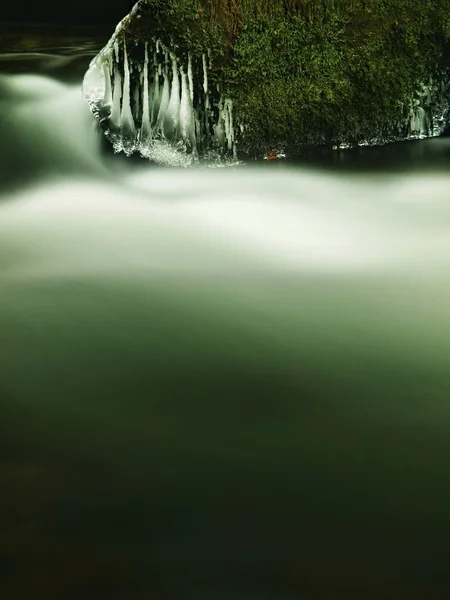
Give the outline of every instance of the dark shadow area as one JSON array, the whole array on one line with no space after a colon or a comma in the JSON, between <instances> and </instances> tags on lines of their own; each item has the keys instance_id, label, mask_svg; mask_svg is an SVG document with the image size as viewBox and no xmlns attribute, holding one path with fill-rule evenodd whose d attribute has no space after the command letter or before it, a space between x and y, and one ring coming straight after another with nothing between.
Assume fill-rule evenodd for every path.
<instances>
[{"instance_id":1,"label":"dark shadow area","mask_svg":"<svg viewBox=\"0 0 450 600\"><path fill-rule=\"evenodd\" d=\"M37 23L99 25L114 25L127 14L130 8L130 0L61 0L57 2L50 0L26 0L21 2L3 1L0 13L0 20L24 23Z\"/></svg>"}]
</instances>

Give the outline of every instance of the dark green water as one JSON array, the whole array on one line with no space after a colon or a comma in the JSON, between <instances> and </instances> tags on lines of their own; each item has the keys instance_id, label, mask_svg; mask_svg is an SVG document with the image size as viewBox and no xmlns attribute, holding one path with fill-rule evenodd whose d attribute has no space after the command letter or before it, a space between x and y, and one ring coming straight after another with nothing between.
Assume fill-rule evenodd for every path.
<instances>
[{"instance_id":1,"label":"dark green water","mask_svg":"<svg viewBox=\"0 0 450 600\"><path fill-rule=\"evenodd\" d=\"M26 50L10 39L0 58L0 567L2 598L256 600L443 599L448 597L450 514L450 215L449 140L444 138L374 149L328 153L306 159L225 169L166 169L107 155L79 91L82 74L102 41L73 35L51 43L39 40Z\"/></svg>"}]
</instances>

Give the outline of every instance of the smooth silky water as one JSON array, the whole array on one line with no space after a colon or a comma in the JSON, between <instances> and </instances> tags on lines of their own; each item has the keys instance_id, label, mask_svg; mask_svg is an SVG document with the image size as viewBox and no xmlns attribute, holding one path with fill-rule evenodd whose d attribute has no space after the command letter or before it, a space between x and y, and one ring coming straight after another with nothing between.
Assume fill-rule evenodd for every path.
<instances>
[{"instance_id":1,"label":"smooth silky water","mask_svg":"<svg viewBox=\"0 0 450 600\"><path fill-rule=\"evenodd\" d=\"M75 47L0 55L0 515L0 577L6 598L89 599L295 600L447 598L449 590L450 474L450 140L445 138L350 151L326 152L314 157L223 168L171 168L111 155L81 94L81 79L98 46L89 39Z\"/></svg>"}]
</instances>

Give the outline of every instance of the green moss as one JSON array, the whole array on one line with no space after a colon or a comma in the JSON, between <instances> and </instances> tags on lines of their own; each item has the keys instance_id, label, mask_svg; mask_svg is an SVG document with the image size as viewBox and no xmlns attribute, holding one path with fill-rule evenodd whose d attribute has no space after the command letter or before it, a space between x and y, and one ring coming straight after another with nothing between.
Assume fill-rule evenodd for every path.
<instances>
[{"instance_id":1,"label":"green moss","mask_svg":"<svg viewBox=\"0 0 450 600\"><path fill-rule=\"evenodd\" d=\"M139 3L138 11L127 18L126 27L122 29L121 33L127 40L140 42L152 39L160 39L171 48L183 51L188 50L194 54L210 51L221 55L226 49L223 27L218 23L211 20L209 16L202 8L199 0L182 0L178 3L174 0L143 0Z\"/></svg>"},{"instance_id":2,"label":"green moss","mask_svg":"<svg viewBox=\"0 0 450 600\"><path fill-rule=\"evenodd\" d=\"M406 116L407 108L419 84L429 79L448 59L449 20L450 2L386 0L375 5L354 2L348 10L324 10L312 20L300 15L294 17L286 15L270 20L261 16L248 21L235 41L233 59L228 69L229 93L233 96L237 119L248 123L246 135L247 148L261 148L278 144L289 146L312 143L336 143L343 140L360 140L393 128Z\"/></svg>"}]
</instances>

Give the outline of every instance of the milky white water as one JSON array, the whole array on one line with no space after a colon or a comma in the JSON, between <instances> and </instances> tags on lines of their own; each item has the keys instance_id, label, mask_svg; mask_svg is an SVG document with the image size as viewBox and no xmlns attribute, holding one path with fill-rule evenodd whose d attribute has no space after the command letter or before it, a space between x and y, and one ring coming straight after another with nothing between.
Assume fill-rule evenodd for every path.
<instances>
[{"instance_id":1,"label":"milky white water","mask_svg":"<svg viewBox=\"0 0 450 600\"><path fill-rule=\"evenodd\" d=\"M71 506L57 505L48 521L69 544L75 526L79 540L112 538L108 544L150 568L164 597L206 599L397 598L445 598L450 521L448 471L450 447L450 176L442 169L348 171L288 163L218 168L163 168L107 154L78 84L72 87L42 75L0 76L0 387L4 430L16 441L23 438L53 454L97 463L107 481L96 505L92 496L71 496ZM444 162L450 146L446 139L437 139L432 147ZM148 597L153 588L146 582L133 597ZM113 524L126 513L128 526L117 530ZM160 148L174 165L170 148Z\"/></svg>"}]
</instances>

